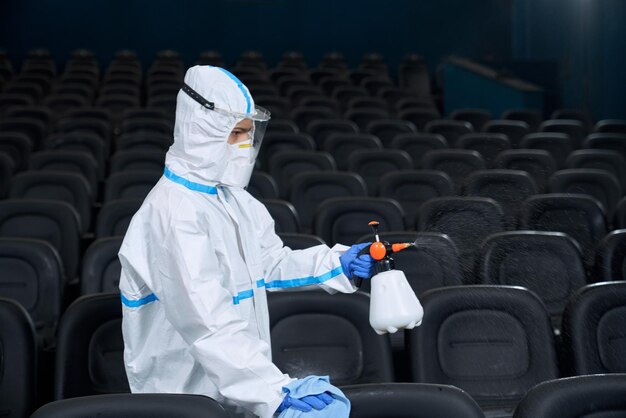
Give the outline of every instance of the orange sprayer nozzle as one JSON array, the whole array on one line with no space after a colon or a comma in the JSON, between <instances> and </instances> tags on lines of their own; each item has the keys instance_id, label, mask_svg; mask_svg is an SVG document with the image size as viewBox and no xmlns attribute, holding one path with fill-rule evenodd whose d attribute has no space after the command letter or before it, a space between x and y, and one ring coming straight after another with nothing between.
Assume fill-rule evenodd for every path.
<instances>
[{"instance_id":1,"label":"orange sprayer nozzle","mask_svg":"<svg viewBox=\"0 0 626 418\"><path fill-rule=\"evenodd\" d=\"M415 245L412 243L395 243L397 244L392 244L392 252L398 252L410 247L411 247Z\"/></svg>"}]
</instances>

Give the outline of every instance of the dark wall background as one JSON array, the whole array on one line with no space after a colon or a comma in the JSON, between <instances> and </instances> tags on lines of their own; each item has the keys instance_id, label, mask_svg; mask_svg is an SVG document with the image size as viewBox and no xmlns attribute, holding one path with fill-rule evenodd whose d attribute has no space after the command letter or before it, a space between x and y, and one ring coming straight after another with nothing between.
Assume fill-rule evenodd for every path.
<instances>
[{"instance_id":1,"label":"dark wall background","mask_svg":"<svg viewBox=\"0 0 626 418\"><path fill-rule=\"evenodd\" d=\"M230 63L244 50L253 49L263 51L269 62L275 62L283 52L290 50L303 51L311 64L316 64L325 52L336 50L344 53L354 65L365 52L382 51L390 63L396 64L406 52L419 52L434 66L444 55L454 53L468 57L507 59L510 54L511 0L313 0L73 0L4 0L0 5L0 47L6 48L11 56L19 60L25 51L38 47L50 49L56 57L64 59L74 49L81 47L92 49L104 60L109 59L116 50L123 48L135 49L144 61L149 62L159 50L170 48L179 51L187 64L191 64L202 50L213 49L221 51Z\"/></svg>"},{"instance_id":2,"label":"dark wall background","mask_svg":"<svg viewBox=\"0 0 626 418\"><path fill-rule=\"evenodd\" d=\"M51 50L59 62L63 62L72 50L84 47L92 50L106 63L119 48L134 49L145 63L149 63L160 49L173 49L179 52L187 65L192 65L200 51L211 49L220 50L230 65L243 50L261 50L270 64L274 64L286 50L304 51L310 65L315 65L326 51L342 51L354 67L366 52L382 52L393 68L408 51L422 54L434 70L446 55L458 55L492 65L497 69L508 69L547 88L547 108L572 107L587 109L596 117L626 117L626 0L270 0L2 0L0 4L0 44L18 65L27 50L40 47Z\"/></svg>"}]
</instances>

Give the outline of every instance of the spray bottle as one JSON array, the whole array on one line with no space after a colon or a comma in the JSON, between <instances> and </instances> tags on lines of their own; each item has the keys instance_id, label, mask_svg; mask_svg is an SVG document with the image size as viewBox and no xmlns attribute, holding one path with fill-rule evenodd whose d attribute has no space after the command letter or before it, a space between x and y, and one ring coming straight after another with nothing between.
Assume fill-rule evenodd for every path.
<instances>
[{"instance_id":1,"label":"spray bottle","mask_svg":"<svg viewBox=\"0 0 626 418\"><path fill-rule=\"evenodd\" d=\"M387 333L394 333L401 329L411 329L421 324L423 313L423 309L417 297L408 282L405 275L402 271L394 269L394 261L390 255L415 245L414 243L401 243L391 244L387 242L381 242L378 233L379 222L373 221L368 224L373 228L375 240L368 249L372 258L377 261L375 268L377 273L371 278L370 325L380 335Z\"/></svg>"}]
</instances>

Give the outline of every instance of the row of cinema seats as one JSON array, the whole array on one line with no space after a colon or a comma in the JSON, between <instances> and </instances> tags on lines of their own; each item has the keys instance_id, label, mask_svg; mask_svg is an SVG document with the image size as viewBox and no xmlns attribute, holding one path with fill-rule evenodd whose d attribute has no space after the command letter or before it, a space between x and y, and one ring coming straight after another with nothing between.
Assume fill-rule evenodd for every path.
<instances>
[{"instance_id":1,"label":"row of cinema seats","mask_svg":"<svg viewBox=\"0 0 626 418\"><path fill-rule=\"evenodd\" d=\"M351 403L351 418L481 418L485 416L473 400L464 392L452 386L428 384L405 384L371 384L347 386L342 388ZM618 416L625 410L626 375L592 375L550 381L539 384L528 392L515 411L514 418L576 418L598 413ZM201 416L208 418L229 418L227 414L212 400L204 397L189 395L159 395L151 394L133 395L123 394L90 396L54 402L39 409L31 418L80 418L88 414L106 418L114 418L127 413L137 418L164 416L172 418L194 418Z\"/></svg>"},{"instance_id":2,"label":"row of cinema seats","mask_svg":"<svg viewBox=\"0 0 626 418\"><path fill-rule=\"evenodd\" d=\"M535 385L564 376L623 373L626 353L623 342L626 325L626 282L604 282L580 288L570 299L563 318L562 346L556 346L547 309L535 293L521 287L499 286L457 286L433 289L420 295L425 314L421 327L406 332L408 382L455 386L464 390L489 417L511 417L516 406ZM270 320L273 360L280 369L296 378L312 374L329 375L332 382L340 386L398 382L392 364L392 352L389 337L376 335L368 323L369 296L365 293L331 295L318 291L275 293L269 294ZM117 294L97 294L80 297L61 317L55 354L54 400L128 391L122 358L121 307ZM10 412L9 417L24 416L36 406L37 351L34 327L27 312L14 301L0 299L0 315L3 324L0 339L4 361L4 372L0 381L0 404Z\"/></svg>"}]
</instances>

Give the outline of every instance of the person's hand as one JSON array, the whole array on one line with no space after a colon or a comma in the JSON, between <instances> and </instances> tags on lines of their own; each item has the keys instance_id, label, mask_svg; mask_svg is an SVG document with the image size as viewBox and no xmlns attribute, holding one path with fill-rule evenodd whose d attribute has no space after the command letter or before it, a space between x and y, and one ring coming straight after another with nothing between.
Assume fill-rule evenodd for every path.
<instances>
[{"instance_id":1,"label":"person's hand","mask_svg":"<svg viewBox=\"0 0 626 418\"><path fill-rule=\"evenodd\" d=\"M371 241L367 243L357 244L349 248L344 254L340 256L340 260L343 271L346 276L351 279L361 278L362 279L368 279L372 276L375 260L368 254L359 254L363 249L371 245Z\"/></svg>"},{"instance_id":2,"label":"person's hand","mask_svg":"<svg viewBox=\"0 0 626 418\"><path fill-rule=\"evenodd\" d=\"M320 410L324 409L328 405L334 401L333 397L327 393L320 393L322 394L306 396L299 399L298 398L294 398L287 394L283 400L277 411L279 413L288 408L292 408L302 412L309 412L313 409Z\"/></svg>"}]
</instances>

